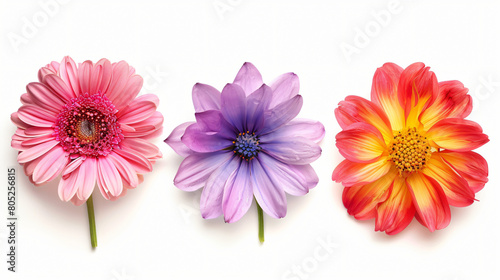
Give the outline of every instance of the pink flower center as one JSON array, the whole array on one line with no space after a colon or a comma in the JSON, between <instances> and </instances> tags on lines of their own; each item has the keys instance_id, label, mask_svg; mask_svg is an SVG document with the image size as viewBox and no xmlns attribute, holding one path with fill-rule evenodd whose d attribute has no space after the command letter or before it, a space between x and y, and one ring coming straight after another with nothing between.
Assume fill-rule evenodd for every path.
<instances>
[{"instance_id":1,"label":"pink flower center","mask_svg":"<svg viewBox=\"0 0 500 280\"><path fill-rule=\"evenodd\" d=\"M59 115L54 129L56 138L60 143L64 150L75 156L87 156L91 157L106 156L124 139L120 125L117 121L116 113L117 111L115 107L103 93L99 92L92 95L86 93L70 100L61 111Z\"/></svg>"}]
</instances>

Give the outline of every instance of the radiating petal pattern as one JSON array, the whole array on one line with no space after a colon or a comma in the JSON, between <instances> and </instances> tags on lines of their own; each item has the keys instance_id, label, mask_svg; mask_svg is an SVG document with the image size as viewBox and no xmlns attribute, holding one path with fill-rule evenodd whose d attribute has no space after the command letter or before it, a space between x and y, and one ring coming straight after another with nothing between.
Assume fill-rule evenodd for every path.
<instances>
[{"instance_id":1,"label":"radiating petal pattern","mask_svg":"<svg viewBox=\"0 0 500 280\"><path fill-rule=\"evenodd\" d=\"M57 192L62 201L70 201L77 205L84 203L91 195L96 184L105 198L113 200L124 195L126 188L135 188L140 183L141 173L152 172L152 166L162 155L158 148L149 140L162 131L163 116L156 110L159 104L158 98L151 93L136 97L142 85L142 78L124 61L112 64L108 59L102 59L95 63L88 61L77 63L69 57L64 57L60 63L53 62L40 69L38 73L38 82L29 83L26 88L26 93L21 96L22 105L11 117L12 121L18 128L12 138L11 146L19 151L18 162L23 165L26 174L34 185L38 186L51 181L62 175ZM181 132L174 135L172 145L181 153L189 148L181 143L179 134L183 134L185 127L180 127Z\"/></svg>"},{"instance_id":2,"label":"radiating petal pattern","mask_svg":"<svg viewBox=\"0 0 500 280\"><path fill-rule=\"evenodd\" d=\"M376 70L372 84L371 101L355 96L348 96L335 110L335 115L342 130L335 138L340 154L346 158L333 171L332 179L345 187L343 193L343 202L349 214L360 220L375 218L375 230L391 235L396 234L405 229L414 218L432 232L444 228L450 223L451 215L450 206L463 207L470 205L476 201L475 194L483 188L488 181L488 164L482 156L472 151L486 144L490 140L479 124L465 119L472 111L472 99L464 85L457 80L438 82L436 75L422 63L414 63L404 69L393 63L387 63Z\"/></svg>"},{"instance_id":3,"label":"radiating petal pattern","mask_svg":"<svg viewBox=\"0 0 500 280\"><path fill-rule=\"evenodd\" d=\"M211 219L223 215L225 221L230 223L238 221L248 210L253 201L268 215L275 218L285 217L287 210L287 194L298 196L306 194L318 184L319 178L310 164L322 155L319 143L325 135L325 128L320 122L306 119L295 119L302 106L303 100L299 92L299 79L295 73L286 73L280 76L269 85L264 84L260 73L252 63L245 63L239 71L233 83L227 84L220 92L211 86L197 83L193 88L193 99L196 123L185 123L175 128L169 137L165 140L177 153L186 159L181 163L173 184L184 191L192 191L203 188L200 204L202 218Z\"/></svg>"}]
</instances>

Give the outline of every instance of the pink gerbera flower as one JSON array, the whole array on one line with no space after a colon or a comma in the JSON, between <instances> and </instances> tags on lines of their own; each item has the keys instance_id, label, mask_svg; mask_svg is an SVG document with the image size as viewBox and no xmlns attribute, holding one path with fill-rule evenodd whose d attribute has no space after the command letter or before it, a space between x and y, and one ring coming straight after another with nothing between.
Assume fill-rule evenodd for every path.
<instances>
[{"instance_id":1,"label":"pink gerbera flower","mask_svg":"<svg viewBox=\"0 0 500 280\"><path fill-rule=\"evenodd\" d=\"M136 98L143 84L143 79L124 61L112 64L105 58L94 64L89 60L78 65L69 57L65 57L61 63L53 62L40 69L38 75L39 81L27 84L27 92L21 96L22 105L19 110L11 115L11 119L18 128L12 139L12 147L19 151L18 161L24 168L25 173L33 184L38 186L53 180L62 174L58 189L60 199L80 205L87 201L92 204L91 195L96 184L105 199L113 200L125 194L127 189L134 188L142 181L142 173L152 172L152 166L161 155L159 149L148 140L161 134L163 119L162 113L156 111L159 100L155 95L147 94Z\"/></svg>"},{"instance_id":2,"label":"pink gerbera flower","mask_svg":"<svg viewBox=\"0 0 500 280\"><path fill-rule=\"evenodd\" d=\"M482 189L488 180L488 164L482 156L472 151L488 142L488 136L484 134L480 125L465 118L469 115L472 109L472 100L463 84L458 81L450 81L438 82L436 76L422 63L415 63L404 69L393 63L386 63L376 71L373 81L371 96L371 101L355 96L348 96L334 112L343 131L337 134L336 138L339 151L346 159L337 166L333 173L333 180L344 184L343 202L349 214L360 220L375 218L375 230L393 234L401 232L415 218L432 232L446 227L451 219L450 206L463 207L472 204L475 200L475 193Z\"/></svg>"}]
</instances>

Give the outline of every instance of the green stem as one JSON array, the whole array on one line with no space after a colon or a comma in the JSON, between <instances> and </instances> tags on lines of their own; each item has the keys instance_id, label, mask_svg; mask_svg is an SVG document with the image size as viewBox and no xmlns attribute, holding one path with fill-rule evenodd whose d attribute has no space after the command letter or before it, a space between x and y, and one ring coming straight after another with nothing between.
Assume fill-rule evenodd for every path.
<instances>
[{"instance_id":1,"label":"green stem","mask_svg":"<svg viewBox=\"0 0 500 280\"><path fill-rule=\"evenodd\" d=\"M259 236L259 240L262 244L265 241L264 236L264 224L263 211L258 202L256 202L258 214L258 218L259 228L258 234Z\"/></svg>"},{"instance_id":2,"label":"green stem","mask_svg":"<svg viewBox=\"0 0 500 280\"><path fill-rule=\"evenodd\" d=\"M90 232L91 242L92 248L96 248L97 246L97 241L96 228L93 203L92 195L91 195L86 202L87 206L88 215Z\"/></svg>"}]
</instances>

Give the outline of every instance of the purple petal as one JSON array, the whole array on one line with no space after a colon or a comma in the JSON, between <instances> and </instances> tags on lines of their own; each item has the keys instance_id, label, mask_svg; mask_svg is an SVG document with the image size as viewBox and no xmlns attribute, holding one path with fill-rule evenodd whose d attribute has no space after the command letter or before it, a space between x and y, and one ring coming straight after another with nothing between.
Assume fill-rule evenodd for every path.
<instances>
[{"instance_id":1,"label":"purple petal","mask_svg":"<svg viewBox=\"0 0 500 280\"><path fill-rule=\"evenodd\" d=\"M200 206L201 214L204 219L210 219L215 218L223 214L222 206L222 202L224 187L227 181L231 174L235 173L238 167L241 160L237 157L233 155L233 158L228 161L220 166L212 173L208 179L206 184L203 190L200 201Z\"/></svg>"},{"instance_id":2,"label":"purple petal","mask_svg":"<svg viewBox=\"0 0 500 280\"><path fill-rule=\"evenodd\" d=\"M245 62L239 71L233 83L238 84L243 90L247 96L249 95L262 86L263 82L262 77L260 73L254 65L248 62Z\"/></svg>"},{"instance_id":3,"label":"purple petal","mask_svg":"<svg viewBox=\"0 0 500 280\"><path fill-rule=\"evenodd\" d=\"M233 154L228 152L222 152L220 153L194 153L185 158L181 164L174 179L174 185L180 189L187 191L194 191L204 186L207 180L214 171L215 169L224 164L233 157Z\"/></svg>"},{"instance_id":4,"label":"purple petal","mask_svg":"<svg viewBox=\"0 0 500 280\"><path fill-rule=\"evenodd\" d=\"M258 159L269 176L275 179L276 182L280 182L280 184L286 193L296 196L301 196L306 194L318 184L319 179L315 171L309 164L303 165L289 165L275 159L263 153L260 153Z\"/></svg>"},{"instance_id":5,"label":"purple petal","mask_svg":"<svg viewBox=\"0 0 500 280\"><path fill-rule=\"evenodd\" d=\"M246 113L246 130L251 133L262 129L265 120L264 113L269 107L272 97L272 92L271 88L265 85L263 85L254 92L247 98Z\"/></svg>"},{"instance_id":6,"label":"purple petal","mask_svg":"<svg viewBox=\"0 0 500 280\"><path fill-rule=\"evenodd\" d=\"M273 99L270 105L271 109L272 108L283 102L287 101L292 98L296 96L299 92L300 85L298 76L294 73L284 73L271 83L271 87L273 91Z\"/></svg>"},{"instance_id":7,"label":"purple petal","mask_svg":"<svg viewBox=\"0 0 500 280\"><path fill-rule=\"evenodd\" d=\"M222 91L221 96L221 111L225 119L236 128L237 128L239 132L244 132L244 124L246 113L246 98L245 93L241 87L235 84L227 84Z\"/></svg>"},{"instance_id":8,"label":"purple petal","mask_svg":"<svg viewBox=\"0 0 500 280\"><path fill-rule=\"evenodd\" d=\"M215 132L206 132L199 124L195 123L186 128L185 132L181 139L181 140L187 147L196 152L203 153L220 151L232 145L232 141L227 139L225 136Z\"/></svg>"},{"instance_id":9,"label":"purple petal","mask_svg":"<svg viewBox=\"0 0 500 280\"><path fill-rule=\"evenodd\" d=\"M185 131L187 127L195 123L193 122L186 122L176 127L171 133L164 141L167 144L172 148L175 152L183 157L186 157L192 153L192 150L189 148L183 143L182 144L181 138L184 134Z\"/></svg>"},{"instance_id":10,"label":"purple petal","mask_svg":"<svg viewBox=\"0 0 500 280\"><path fill-rule=\"evenodd\" d=\"M238 221L248 210L252 202L253 195L250 174L250 170L248 162L242 160L237 171L230 176L224 189L222 204L224 214L224 218L226 222L230 223Z\"/></svg>"},{"instance_id":11,"label":"purple petal","mask_svg":"<svg viewBox=\"0 0 500 280\"><path fill-rule=\"evenodd\" d=\"M296 117L300 111L303 103L302 96L298 95L293 98L287 101L280 104L267 112L265 114L269 114L266 118L263 130L261 131L261 135L266 134L275 130L286 124Z\"/></svg>"},{"instance_id":12,"label":"purple petal","mask_svg":"<svg viewBox=\"0 0 500 280\"><path fill-rule=\"evenodd\" d=\"M257 201L263 210L269 215L275 218L281 218L286 215L287 209L286 195L281 185L282 183L274 178L270 177L267 168L265 171L259 160L251 160L252 174L252 179L253 193Z\"/></svg>"},{"instance_id":13,"label":"purple petal","mask_svg":"<svg viewBox=\"0 0 500 280\"><path fill-rule=\"evenodd\" d=\"M309 120L305 119L294 119L287 124L268 134L260 136L260 143L280 142L284 139L292 139L296 137L302 137L312 141L316 143L320 142L323 138L325 134L325 129L322 123L318 121Z\"/></svg>"},{"instance_id":14,"label":"purple petal","mask_svg":"<svg viewBox=\"0 0 500 280\"><path fill-rule=\"evenodd\" d=\"M288 164L301 165L308 164L318 159L321 154L321 149L319 145L305 138L299 137L289 139L284 139L279 142L261 143L261 146L264 151L271 156Z\"/></svg>"},{"instance_id":15,"label":"purple petal","mask_svg":"<svg viewBox=\"0 0 500 280\"><path fill-rule=\"evenodd\" d=\"M234 131L232 126L225 120L220 111L214 110L210 110L195 114L197 122L199 128L204 132L214 134L212 133L216 133L220 136L228 139L232 141L237 135L236 131Z\"/></svg>"},{"instance_id":16,"label":"purple petal","mask_svg":"<svg viewBox=\"0 0 500 280\"><path fill-rule=\"evenodd\" d=\"M204 84L198 83L193 86L192 92L192 96L194 107L196 112L201 112L209 110L220 110L220 101L221 95L219 91L211 86Z\"/></svg>"}]
</instances>

